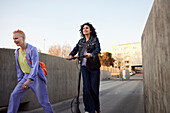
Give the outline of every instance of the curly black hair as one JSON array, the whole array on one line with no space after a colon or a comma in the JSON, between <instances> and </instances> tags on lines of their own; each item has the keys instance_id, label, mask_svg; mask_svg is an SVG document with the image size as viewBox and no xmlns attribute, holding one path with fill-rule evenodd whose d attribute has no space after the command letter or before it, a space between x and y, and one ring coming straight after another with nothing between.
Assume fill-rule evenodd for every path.
<instances>
[{"instance_id":1,"label":"curly black hair","mask_svg":"<svg viewBox=\"0 0 170 113\"><path fill-rule=\"evenodd\" d=\"M82 25L81 26L80 30L79 30L82 37L86 37L85 36L83 33L83 28L85 25L89 26L91 31L90 35L95 36L93 37L97 37L97 34L94 27L93 26L93 25L87 22L88 23L85 23Z\"/></svg>"}]
</instances>

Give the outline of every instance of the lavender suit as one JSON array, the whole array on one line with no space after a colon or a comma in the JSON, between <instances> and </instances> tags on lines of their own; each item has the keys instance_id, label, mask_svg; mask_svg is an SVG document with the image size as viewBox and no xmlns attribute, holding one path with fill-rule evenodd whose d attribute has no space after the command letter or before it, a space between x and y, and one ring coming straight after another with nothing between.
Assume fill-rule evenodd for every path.
<instances>
[{"instance_id":1,"label":"lavender suit","mask_svg":"<svg viewBox=\"0 0 170 113\"><path fill-rule=\"evenodd\" d=\"M27 43L26 53L26 57L30 62L31 60L32 64L27 61L28 64L31 68L31 72L29 73L23 73L20 67L18 58L19 54L19 50L18 48L15 52L16 63L17 67L17 75L19 83L17 85L11 94L9 102L8 111L7 113L17 113L19 106L20 102L22 98L28 90L29 89L31 89L36 95L40 104L41 104L44 109L45 112L48 113L53 113L53 110L49 101L48 96L46 82L47 81L43 71L40 66L39 61L39 55L36 47L33 46ZM28 89L24 90L21 89L21 88L25 81L26 82L29 77L32 81L31 81L29 86Z\"/></svg>"}]
</instances>

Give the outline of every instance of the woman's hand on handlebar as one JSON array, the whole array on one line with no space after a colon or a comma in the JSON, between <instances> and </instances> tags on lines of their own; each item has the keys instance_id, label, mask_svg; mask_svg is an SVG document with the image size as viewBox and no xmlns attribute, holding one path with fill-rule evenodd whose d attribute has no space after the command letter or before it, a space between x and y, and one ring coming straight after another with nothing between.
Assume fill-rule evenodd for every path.
<instances>
[{"instance_id":1,"label":"woman's hand on handlebar","mask_svg":"<svg viewBox=\"0 0 170 113\"><path fill-rule=\"evenodd\" d=\"M68 56L67 57L68 60L72 60L72 56L70 55Z\"/></svg>"},{"instance_id":2,"label":"woman's hand on handlebar","mask_svg":"<svg viewBox=\"0 0 170 113\"><path fill-rule=\"evenodd\" d=\"M86 58L88 58L92 57L92 54L90 53L85 54L87 55Z\"/></svg>"}]
</instances>

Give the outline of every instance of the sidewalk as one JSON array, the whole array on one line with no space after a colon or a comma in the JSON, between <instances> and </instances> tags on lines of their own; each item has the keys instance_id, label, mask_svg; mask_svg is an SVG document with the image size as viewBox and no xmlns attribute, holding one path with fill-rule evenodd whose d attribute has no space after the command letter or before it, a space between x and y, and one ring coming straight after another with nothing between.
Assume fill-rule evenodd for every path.
<instances>
[{"instance_id":1,"label":"sidewalk","mask_svg":"<svg viewBox=\"0 0 170 113\"><path fill-rule=\"evenodd\" d=\"M52 104L52 107L55 113L72 113L71 110L71 105L72 99L68 99L70 100L63 101L55 104ZM20 111L17 113L45 113L42 107L40 108L28 111ZM84 106L82 102L83 102L82 99L82 95L79 100L80 100L80 104L79 107L82 113L84 112ZM73 106L72 109L74 109Z\"/></svg>"}]
</instances>

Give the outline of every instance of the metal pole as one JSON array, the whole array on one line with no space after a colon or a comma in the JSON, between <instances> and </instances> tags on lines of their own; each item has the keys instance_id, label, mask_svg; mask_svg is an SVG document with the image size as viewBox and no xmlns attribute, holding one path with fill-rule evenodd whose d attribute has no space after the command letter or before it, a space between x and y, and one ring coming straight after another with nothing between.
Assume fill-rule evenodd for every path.
<instances>
[{"instance_id":1,"label":"metal pole","mask_svg":"<svg viewBox=\"0 0 170 113\"><path fill-rule=\"evenodd\" d=\"M78 83L77 96L74 108L74 113L81 113L79 107L79 102L80 104L79 99L80 90L81 80L81 64L82 60L81 62L82 58L79 59L80 64L79 73Z\"/></svg>"},{"instance_id":2,"label":"metal pole","mask_svg":"<svg viewBox=\"0 0 170 113\"><path fill-rule=\"evenodd\" d=\"M44 40L44 45L43 50L44 48L44 54L45 52L45 37Z\"/></svg>"}]
</instances>

